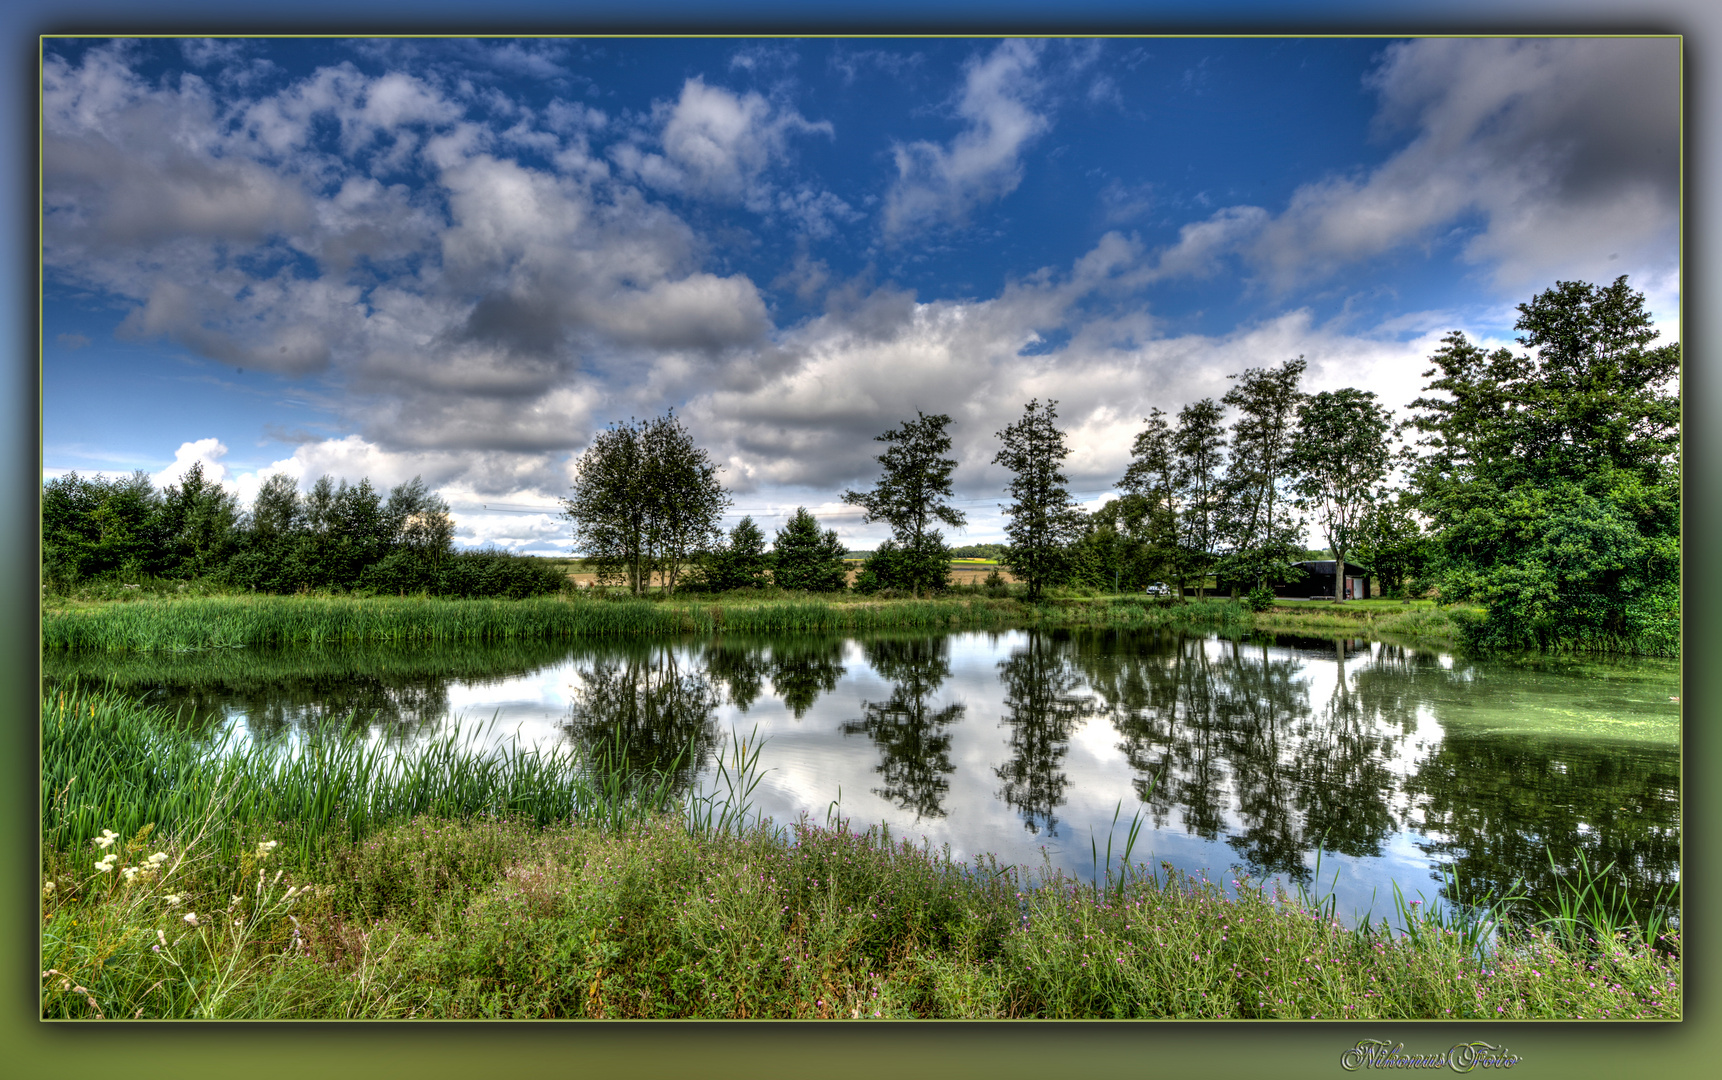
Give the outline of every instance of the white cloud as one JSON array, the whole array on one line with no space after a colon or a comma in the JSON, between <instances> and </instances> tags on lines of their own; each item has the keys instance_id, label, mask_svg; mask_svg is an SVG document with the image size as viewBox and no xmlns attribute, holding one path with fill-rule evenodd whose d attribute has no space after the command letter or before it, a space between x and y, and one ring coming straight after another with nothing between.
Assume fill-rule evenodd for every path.
<instances>
[{"instance_id":1,"label":"white cloud","mask_svg":"<svg viewBox=\"0 0 1722 1080\"><path fill-rule=\"evenodd\" d=\"M613 159L627 172L653 188L721 202L744 204L756 211L770 210L773 202L766 173L785 158L790 134L820 133L833 136L833 127L828 121L810 122L791 107L775 105L753 90L739 95L721 87L709 86L699 77L687 79L674 106L659 106L658 117L663 123L656 136L663 153L646 152L633 143L620 144L612 150Z\"/></svg>"},{"instance_id":2,"label":"white cloud","mask_svg":"<svg viewBox=\"0 0 1722 1080\"><path fill-rule=\"evenodd\" d=\"M165 468L151 475L151 482L159 489L178 484L189 469L196 464L203 465L203 477L206 483L220 483L229 486L226 466L220 461L228 452L228 447L213 436L181 444L175 453L173 462Z\"/></svg>"},{"instance_id":3,"label":"white cloud","mask_svg":"<svg viewBox=\"0 0 1722 1080\"><path fill-rule=\"evenodd\" d=\"M887 237L899 238L913 228L930 223L959 221L976 205L1008 195L1021 180L1021 155L1029 142L1050 127L1049 119L1032 108L1038 89L1033 73L1045 43L1013 40L1001 43L987 58L970 63L956 111L968 124L947 146L923 140L897 145L893 152L898 175L885 201L882 224Z\"/></svg>"}]
</instances>

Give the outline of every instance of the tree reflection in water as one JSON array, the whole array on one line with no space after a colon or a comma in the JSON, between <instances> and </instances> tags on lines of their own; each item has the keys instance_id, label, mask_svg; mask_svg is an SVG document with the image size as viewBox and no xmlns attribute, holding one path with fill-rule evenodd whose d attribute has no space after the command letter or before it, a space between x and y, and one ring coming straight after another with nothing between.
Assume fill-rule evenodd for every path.
<instances>
[{"instance_id":1,"label":"tree reflection in water","mask_svg":"<svg viewBox=\"0 0 1722 1080\"><path fill-rule=\"evenodd\" d=\"M702 656L706 669L713 681L723 686L730 702L745 713L764 691L766 681L797 721L804 717L822 693L832 693L847 670L842 663L844 638L792 639L765 641L722 639L705 646Z\"/></svg>"},{"instance_id":2,"label":"tree reflection in water","mask_svg":"<svg viewBox=\"0 0 1722 1080\"><path fill-rule=\"evenodd\" d=\"M1327 653L1338 667L1335 690L1318 711L1311 699L1305 658L1259 643L1166 636L1125 638L1081 650L1090 683L1108 711L1157 827L1166 827L1177 808L1187 831L1208 841L1223 837L1253 874L1282 874L1297 882L1309 882L1308 857L1318 848L1355 856L1376 856L1396 825L1389 801L1396 785L1387 765L1395 737L1380 724L1379 701L1351 685L1343 665L1347 643L1327 643Z\"/></svg>"},{"instance_id":3,"label":"tree reflection in water","mask_svg":"<svg viewBox=\"0 0 1722 1080\"><path fill-rule=\"evenodd\" d=\"M598 748L619 740L622 762L630 772L670 775L675 792L686 790L700 767L708 760L715 743L715 711L721 699L716 686L699 660L678 657L678 650L668 645L637 645L595 654L590 667L578 669L573 703L564 729L581 747Z\"/></svg>"},{"instance_id":4,"label":"tree reflection in water","mask_svg":"<svg viewBox=\"0 0 1722 1080\"><path fill-rule=\"evenodd\" d=\"M883 777L883 785L872 792L915 814L918 819L944 817L943 799L949 788L948 776L956 770L950 759L951 734L947 729L963 717L966 707L958 702L935 710L928 701L951 673L948 638L943 636L911 639L880 639L863 644L867 661L878 674L893 683L892 695L886 702L861 702L862 718L841 724L843 735L866 734L881 752L881 763L874 769Z\"/></svg>"},{"instance_id":5,"label":"tree reflection in water","mask_svg":"<svg viewBox=\"0 0 1722 1080\"><path fill-rule=\"evenodd\" d=\"M1063 803L1069 781L1061 766L1069 748L1069 739L1082 722L1096 711L1095 703L1069 651L1069 634L1048 634L1030 630L1027 643L998 665L1005 691L1003 723L1010 728L1010 760L993 771L1004 784L998 796L1021 815L1028 832L1037 834L1044 827L1048 836L1057 836L1056 808Z\"/></svg>"}]
</instances>

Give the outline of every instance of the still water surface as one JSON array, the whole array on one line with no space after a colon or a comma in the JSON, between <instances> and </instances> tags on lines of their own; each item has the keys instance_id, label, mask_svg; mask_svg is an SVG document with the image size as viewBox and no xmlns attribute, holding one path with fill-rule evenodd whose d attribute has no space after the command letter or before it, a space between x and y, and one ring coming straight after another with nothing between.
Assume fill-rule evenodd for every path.
<instances>
[{"instance_id":1,"label":"still water surface","mask_svg":"<svg viewBox=\"0 0 1722 1080\"><path fill-rule=\"evenodd\" d=\"M1377 642L1262 637L1240 640L1158 633L1013 631L998 633L483 646L453 648L250 651L168 659L44 658L48 679L101 677L209 727L238 726L248 738L292 738L308 725L355 711L376 738L407 746L459 724L493 743L550 747L607 736L620 723L633 761L664 766L690 741L699 751L678 781L697 787L711 783L713 758L734 738L763 739L755 808L780 822L838 812L856 826L875 823L968 860L988 851L1007 862L1093 874L1093 851L1120 850L1133 815L1143 822L1132 858L1225 880L1244 874L1335 893L1340 914L1392 911L1392 885L1439 903L1449 876L1473 894L1502 894L1520 879L1531 896L1547 895L1555 866L1618 864L1641 903L1679 880L1679 673L1667 661L1475 660Z\"/></svg>"}]
</instances>

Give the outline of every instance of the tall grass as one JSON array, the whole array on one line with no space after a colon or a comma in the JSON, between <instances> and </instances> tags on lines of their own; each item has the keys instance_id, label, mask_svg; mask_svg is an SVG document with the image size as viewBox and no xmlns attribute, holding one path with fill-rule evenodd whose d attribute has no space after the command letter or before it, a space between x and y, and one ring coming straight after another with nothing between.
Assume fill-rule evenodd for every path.
<instances>
[{"instance_id":1,"label":"tall grass","mask_svg":"<svg viewBox=\"0 0 1722 1080\"><path fill-rule=\"evenodd\" d=\"M233 857L265 834L286 843L296 863L314 864L331 844L354 841L383 826L426 815L458 820L490 815L521 818L539 825L593 817L613 824L670 808L675 794L664 777L630 775L620 770L621 751L602 745L584 750L523 750L517 743L489 753L457 729L411 749L386 749L349 723L328 723L300 741L248 742L232 728L205 739L187 737L164 709L139 704L114 691L73 685L43 699L41 723L41 817L45 849L92 861L90 842L108 829L126 837L145 829L181 838L201 829L223 858Z\"/></svg>"},{"instance_id":2,"label":"tall grass","mask_svg":"<svg viewBox=\"0 0 1722 1080\"><path fill-rule=\"evenodd\" d=\"M44 611L41 640L46 650L177 651L280 645L551 640L701 634L729 631L752 633L856 632L872 630L948 630L1005 625L1014 613L1013 604L979 601L937 600L872 603L833 603L817 600L713 605L639 600L543 599L503 601L402 598L231 597L174 601L152 601Z\"/></svg>"}]
</instances>

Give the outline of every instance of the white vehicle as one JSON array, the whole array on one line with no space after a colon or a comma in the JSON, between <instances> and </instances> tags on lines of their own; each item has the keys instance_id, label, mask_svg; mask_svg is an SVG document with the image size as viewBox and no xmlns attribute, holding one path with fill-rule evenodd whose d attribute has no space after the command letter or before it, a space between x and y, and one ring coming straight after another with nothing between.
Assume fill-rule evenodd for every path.
<instances>
[{"instance_id":1,"label":"white vehicle","mask_svg":"<svg viewBox=\"0 0 1722 1080\"><path fill-rule=\"evenodd\" d=\"M1156 582L1145 587L1145 594L1152 596L1164 596L1170 594L1170 589L1164 582Z\"/></svg>"}]
</instances>

